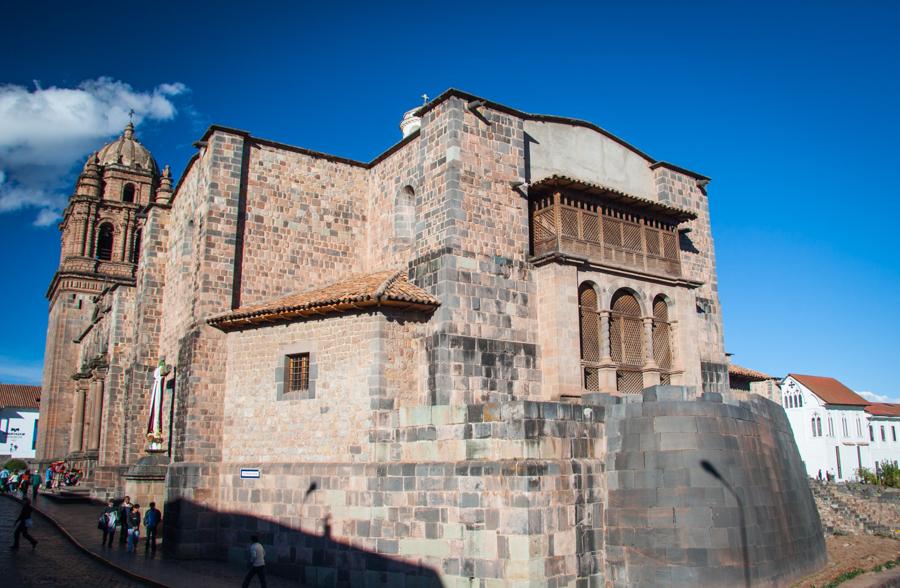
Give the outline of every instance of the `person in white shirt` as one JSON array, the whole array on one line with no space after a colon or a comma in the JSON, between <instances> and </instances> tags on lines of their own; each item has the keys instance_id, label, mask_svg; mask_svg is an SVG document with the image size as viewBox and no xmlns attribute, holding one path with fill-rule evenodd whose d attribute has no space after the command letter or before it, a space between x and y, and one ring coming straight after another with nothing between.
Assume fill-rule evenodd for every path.
<instances>
[{"instance_id":1,"label":"person in white shirt","mask_svg":"<svg viewBox=\"0 0 900 588\"><path fill-rule=\"evenodd\" d=\"M243 583L243 588L248 588L249 585L254 575L258 575L262 588L266 588L265 565L265 551L259 540L258 536L252 534L251 539L251 543L248 549L248 559L250 567Z\"/></svg>"}]
</instances>

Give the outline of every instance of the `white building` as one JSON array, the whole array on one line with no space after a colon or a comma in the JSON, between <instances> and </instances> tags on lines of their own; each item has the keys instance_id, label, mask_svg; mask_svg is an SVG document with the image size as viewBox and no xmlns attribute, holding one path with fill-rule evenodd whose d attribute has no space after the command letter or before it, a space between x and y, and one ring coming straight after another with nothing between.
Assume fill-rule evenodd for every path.
<instances>
[{"instance_id":1,"label":"white building","mask_svg":"<svg viewBox=\"0 0 900 588\"><path fill-rule=\"evenodd\" d=\"M41 388L36 386L5 384L0 384L0 459L3 463L9 458L31 459L35 457L35 450L38 432L39 405Z\"/></svg>"},{"instance_id":2,"label":"white building","mask_svg":"<svg viewBox=\"0 0 900 588\"><path fill-rule=\"evenodd\" d=\"M793 374L789 374L783 381L781 386L782 402L788 416L801 457L805 464L807 474L812 477L831 475L838 481L856 480L858 467L874 468L869 427L869 414L865 410L869 402L833 378Z\"/></svg>"},{"instance_id":3,"label":"white building","mask_svg":"<svg viewBox=\"0 0 900 588\"><path fill-rule=\"evenodd\" d=\"M870 445L869 449L873 464L869 466L872 470L886 462L900 462L900 419L900 404L874 403L865 408L869 416L868 430Z\"/></svg>"}]
</instances>

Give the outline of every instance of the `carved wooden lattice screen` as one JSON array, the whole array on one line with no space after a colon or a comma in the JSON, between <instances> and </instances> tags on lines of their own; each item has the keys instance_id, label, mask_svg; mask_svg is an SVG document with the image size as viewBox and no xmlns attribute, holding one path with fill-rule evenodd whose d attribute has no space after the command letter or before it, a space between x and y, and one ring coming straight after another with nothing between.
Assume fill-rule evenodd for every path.
<instances>
[{"instance_id":1,"label":"carved wooden lattice screen","mask_svg":"<svg viewBox=\"0 0 900 588\"><path fill-rule=\"evenodd\" d=\"M542 251L549 247L555 246L557 235L555 209L552 205L552 198L547 196L532 202L532 232L533 244L535 252Z\"/></svg>"},{"instance_id":2,"label":"carved wooden lattice screen","mask_svg":"<svg viewBox=\"0 0 900 588\"><path fill-rule=\"evenodd\" d=\"M654 301L653 308L653 349L654 359L657 365L662 371L660 375L661 384L669 384L671 380L670 373L673 364L671 342L671 331L668 314L668 305L662 296L658 296Z\"/></svg>"},{"instance_id":3,"label":"carved wooden lattice screen","mask_svg":"<svg viewBox=\"0 0 900 588\"><path fill-rule=\"evenodd\" d=\"M580 323L581 355L583 370L583 385L586 390L595 391L599 390L599 377L596 364L599 360L599 347L600 339L599 316L597 312L597 296L592 286L584 283L579 289Z\"/></svg>"},{"instance_id":4,"label":"carved wooden lattice screen","mask_svg":"<svg viewBox=\"0 0 900 588\"><path fill-rule=\"evenodd\" d=\"M640 308L636 298L628 292L620 292L614 296L611 309L610 330L611 357L618 365L616 377L618 391L625 393L636 393L641 391L643 387L643 380L641 370L644 363L643 329Z\"/></svg>"},{"instance_id":5,"label":"carved wooden lattice screen","mask_svg":"<svg viewBox=\"0 0 900 588\"><path fill-rule=\"evenodd\" d=\"M596 200L571 193L562 192L533 197L531 205L532 253L537 256L555 252L565 253L595 261L667 275L680 275L680 263L676 227L677 221L651 217L642 213L604 204Z\"/></svg>"}]
</instances>

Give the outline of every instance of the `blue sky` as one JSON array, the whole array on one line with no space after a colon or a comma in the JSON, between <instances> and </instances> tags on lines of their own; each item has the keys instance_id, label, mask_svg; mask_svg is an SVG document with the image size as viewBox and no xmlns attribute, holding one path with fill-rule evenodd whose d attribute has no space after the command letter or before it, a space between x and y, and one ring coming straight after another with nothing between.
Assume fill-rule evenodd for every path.
<instances>
[{"instance_id":1,"label":"blue sky","mask_svg":"<svg viewBox=\"0 0 900 588\"><path fill-rule=\"evenodd\" d=\"M18 2L4 8L5 33L0 39L0 239L4 280L0 301L7 314L0 343L0 381L38 381L46 331L46 290L58 261L59 234L51 220L73 184L75 168L122 125L122 104L137 105L139 138L179 177L203 129L212 122L250 130L254 135L368 161L399 138L398 119L425 92L433 96L453 86L523 110L589 119L654 156L712 176L710 195L727 348L737 363L777 375L793 372L835 376L853 389L900 398L895 372L900 346L900 313L892 299L900 289L894 221L900 212L895 141L900 132L900 4L883 2L721 2L594 2L576 5L517 2L466 3L261 3L245 10L246 3L209 2L177 3ZM92 117L60 120L57 101L72 97L63 88L92 101ZM27 115L4 109L4 99L24 94L29 105ZM17 121L40 136L11 135Z\"/></svg>"}]
</instances>

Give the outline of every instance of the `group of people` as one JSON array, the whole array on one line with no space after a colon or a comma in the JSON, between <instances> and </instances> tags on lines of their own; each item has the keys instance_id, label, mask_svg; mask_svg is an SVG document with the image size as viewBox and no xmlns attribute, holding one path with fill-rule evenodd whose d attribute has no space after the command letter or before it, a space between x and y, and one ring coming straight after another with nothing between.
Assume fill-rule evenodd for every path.
<instances>
[{"instance_id":1,"label":"group of people","mask_svg":"<svg viewBox=\"0 0 900 588\"><path fill-rule=\"evenodd\" d=\"M126 496L120 505L116 506L114 499L109 500L105 509L99 518L98 527L103 533L102 544L112 546L117 529L119 529L120 543L126 543L128 552L134 552L140 539L142 523L147 535L144 549L156 550L157 533L162 519L162 513L156 506L155 502L149 502L149 508L142 515L139 504L132 504L130 496Z\"/></svg>"},{"instance_id":2,"label":"group of people","mask_svg":"<svg viewBox=\"0 0 900 588\"><path fill-rule=\"evenodd\" d=\"M69 467L64 461L58 461L50 464L45 471L45 483L48 490L52 488L59 488L65 486L75 486L80 482L83 477L83 471L73 466Z\"/></svg>"},{"instance_id":3,"label":"group of people","mask_svg":"<svg viewBox=\"0 0 900 588\"><path fill-rule=\"evenodd\" d=\"M5 467L0 472L0 493L21 493L22 498L27 497L30 490L33 500L37 498L38 490L41 485L41 479L37 469L33 474L27 470L11 471Z\"/></svg>"}]
</instances>

